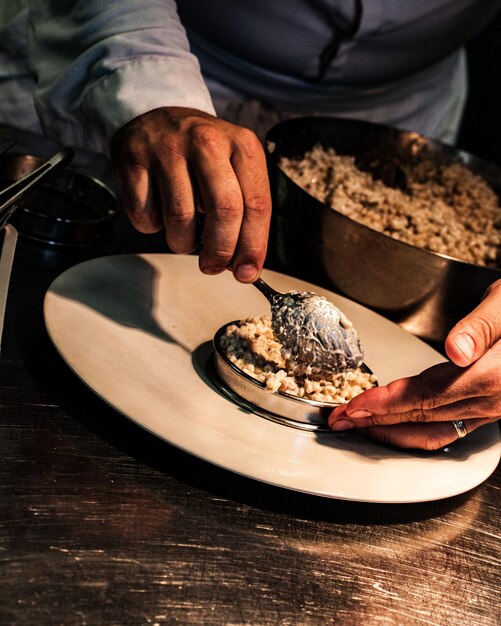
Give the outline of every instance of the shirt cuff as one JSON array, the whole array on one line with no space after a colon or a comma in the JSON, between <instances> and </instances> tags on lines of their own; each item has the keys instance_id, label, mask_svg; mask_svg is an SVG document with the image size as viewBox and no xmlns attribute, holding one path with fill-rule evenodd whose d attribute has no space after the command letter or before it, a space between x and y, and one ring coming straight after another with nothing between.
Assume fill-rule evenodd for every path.
<instances>
[{"instance_id":1,"label":"shirt cuff","mask_svg":"<svg viewBox=\"0 0 501 626\"><path fill-rule=\"evenodd\" d=\"M179 106L197 109L209 114L215 115L215 110L207 88L199 71L194 71L193 63L187 59L143 58L129 61L87 88L80 101L78 108L71 114L61 117L46 113L37 107L45 135L62 143L109 155L111 139L119 128L136 117L154 109L167 106Z\"/></svg>"}]
</instances>

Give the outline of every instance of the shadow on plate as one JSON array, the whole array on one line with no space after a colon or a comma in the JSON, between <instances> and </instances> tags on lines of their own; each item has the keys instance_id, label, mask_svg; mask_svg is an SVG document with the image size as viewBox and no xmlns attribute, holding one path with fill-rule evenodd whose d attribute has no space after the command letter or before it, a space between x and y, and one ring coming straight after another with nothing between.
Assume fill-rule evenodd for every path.
<instances>
[{"instance_id":1,"label":"shadow on plate","mask_svg":"<svg viewBox=\"0 0 501 626\"><path fill-rule=\"evenodd\" d=\"M154 306L154 287L157 272L150 264L141 257L136 255L125 255L120 257L104 258L101 262L101 270L99 274L93 272L91 276L81 276L80 281L59 281L57 285L52 287L53 292L66 298L79 302L93 309L105 317L114 321L121 325L138 329L169 342L176 341L159 326L152 313ZM136 277L136 281L124 283L118 278L126 273Z\"/></svg>"}]
</instances>

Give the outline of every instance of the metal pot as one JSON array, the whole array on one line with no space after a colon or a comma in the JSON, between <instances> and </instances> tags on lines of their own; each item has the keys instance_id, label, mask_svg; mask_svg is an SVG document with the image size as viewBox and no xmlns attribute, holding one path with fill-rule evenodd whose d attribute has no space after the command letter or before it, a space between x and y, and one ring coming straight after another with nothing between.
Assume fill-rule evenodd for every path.
<instances>
[{"instance_id":1,"label":"metal pot","mask_svg":"<svg viewBox=\"0 0 501 626\"><path fill-rule=\"evenodd\" d=\"M322 203L292 181L277 165L281 157L299 157L317 144L335 149L338 154L354 156L357 165L390 185L398 186L403 163L415 162L416 158L430 157L442 164L460 162L484 178L497 194L501 195L501 170L467 153L415 133L366 122L328 117L299 117L276 124L267 134L266 144L273 201L273 211L269 258L269 263L280 270L342 293L354 300L379 311L413 334L432 341L443 341L451 327L478 304L488 286L501 277L501 269L474 265L401 242L357 222Z\"/></svg>"}]
</instances>

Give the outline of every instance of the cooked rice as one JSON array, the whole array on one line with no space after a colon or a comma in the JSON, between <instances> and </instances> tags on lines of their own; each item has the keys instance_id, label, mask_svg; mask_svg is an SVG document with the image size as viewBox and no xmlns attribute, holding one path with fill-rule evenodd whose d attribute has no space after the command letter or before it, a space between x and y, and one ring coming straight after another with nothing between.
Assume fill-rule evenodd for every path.
<instances>
[{"instance_id":1,"label":"cooked rice","mask_svg":"<svg viewBox=\"0 0 501 626\"><path fill-rule=\"evenodd\" d=\"M334 374L316 374L303 364L291 359L273 333L270 316L250 318L228 326L225 333L221 338L220 346L230 361L240 369L265 385L267 389L273 392L281 392L302 398L324 402L345 403L363 391L374 386L377 380L376 376L360 369Z\"/></svg>"},{"instance_id":2,"label":"cooked rice","mask_svg":"<svg viewBox=\"0 0 501 626\"><path fill-rule=\"evenodd\" d=\"M325 149L318 144L301 158L282 158L279 165L289 177L323 203L367 226L401 241L478 265L496 266L501 260L501 210L497 195L482 178L461 164L439 165L428 158L412 165L401 164L400 168L405 176L405 191L388 186L356 166L354 157L338 155L332 148Z\"/></svg>"}]
</instances>

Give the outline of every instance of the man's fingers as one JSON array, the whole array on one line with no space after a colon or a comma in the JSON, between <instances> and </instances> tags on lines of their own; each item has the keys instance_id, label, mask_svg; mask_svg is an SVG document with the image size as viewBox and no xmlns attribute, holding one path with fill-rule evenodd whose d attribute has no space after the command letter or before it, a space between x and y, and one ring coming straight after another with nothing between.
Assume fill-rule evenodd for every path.
<instances>
[{"instance_id":1,"label":"man's fingers","mask_svg":"<svg viewBox=\"0 0 501 626\"><path fill-rule=\"evenodd\" d=\"M148 170L142 167L127 167L123 166L118 175L122 188L123 206L134 228L143 233L152 233L157 232L162 229L163 223L159 209L156 205L155 190Z\"/></svg>"},{"instance_id":2,"label":"man's fingers","mask_svg":"<svg viewBox=\"0 0 501 626\"><path fill-rule=\"evenodd\" d=\"M243 198L239 183L230 161L231 153L230 146L211 125L199 125L192 137L193 146L190 164L195 175L205 216L203 230L203 245L200 253L199 264L202 271L208 274L222 273L231 262L236 248L243 217Z\"/></svg>"},{"instance_id":3,"label":"man's fingers","mask_svg":"<svg viewBox=\"0 0 501 626\"><path fill-rule=\"evenodd\" d=\"M354 419L372 416L379 416L395 414L403 414L413 411L421 413L464 400L486 398L497 398L497 404L501 403L499 392L501 388L501 368L499 364L501 353L501 342L493 347L484 357L467 368L460 368L451 363L442 363L429 368L416 376L396 380L383 387L374 387L355 397L346 407L347 414ZM339 408L333 413L339 412Z\"/></svg>"},{"instance_id":4,"label":"man's fingers","mask_svg":"<svg viewBox=\"0 0 501 626\"><path fill-rule=\"evenodd\" d=\"M377 426L365 429L364 433L369 437L384 444L400 448L429 450L430 451L437 450L449 445L454 444L458 439L458 435L451 421L426 424L417 424L411 423L388 426ZM479 419L477 420L467 420L465 424L468 434L492 421L487 419Z\"/></svg>"},{"instance_id":5,"label":"man's fingers","mask_svg":"<svg viewBox=\"0 0 501 626\"><path fill-rule=\"evenodd\" d=\"M254 133L242 128L238 136L239 141L234 150L231 161L242 192L244 211L238 242L232 264L234 273L237 279L245 283L254 281L258 276L265 260L271 214L271 198L264 151L258 139Z\"/></svg>"},{"instance_id":6,"label":"man's fingers","mask_svg":"<svg viewBox=\"0 0 501 626\"><path fill-rule=\"evenodd\" d=\"M158 189L161 200L167 245L174 253L187 254L193 251L197 244L196 238L197 234L196 207L192 180L188 171L186 161L179 159L163 161L156 166L155 170Z\"/></svg>"},{"instance_id":7,"label":"man's fingers","mask_svg":"<svg viewBox=\"0 0 501 626\"><path fill-rule=\"evenodd\" d=\"M458 323L449 333L445 343L446 352L449 357L456 365L464 367L477 360L501 338L501 280L498 280L489 287L481 303L469 314Z\"/></svg>"},{"instance_id":8,"label":"man's fingers","mask_svg":"<svg viewBox=\"0 0 501 626\"><path fill-rule=\"evenodd\" d=\"M357 417L352 417L347 411L345 406L337 408L329 417L329 425L334 431L346 430L353 428L367 428L375 426L384 426L405 423L422 423L443 422L460 419L467 420L484 418L493 419L500 419L500 403L498 397L482 397L468 399L426 410L418 408L405 412Z\"/></svg>"},{"instance_id":9,"label":"man's fingers","mask_svg":"<svg viewBox=\"0 0 501 626\"><path fill-rule=\"evenodd\" d=\"M134 226L142 232L156 232L165 223L167 243L173 252L182 253L190 252L196 247L198 209L204 213L202 243L199 258L200 269L207 274L218 274L231 266L237 279L243 282L251 282L258 277L265 259L271 213L271 201L265 155L262 145L252 131L239 127L197 110L178 107L161 107L137 117L119 130L113 139L111 149L114 167L123 186L125 208Z\"/></svg>"},{"instance_id":10,"label":"man's fingers","mask_svg":"<svg viewBox=\"0 0 501 626\"><path fill-rule=\"evenodd\" d=\"M448 404L469 397L475 397L479 394L479 390L473 382L473 376L468 376L469 372L460 369L449 363L443 363L432 367L416 376L396 380L385 386L372 388L355 397L346 407L349 415L355 418L373 415L402 414L417 408L424 410L432 409L439 405Z\"/></svg>"}]
</instances>

